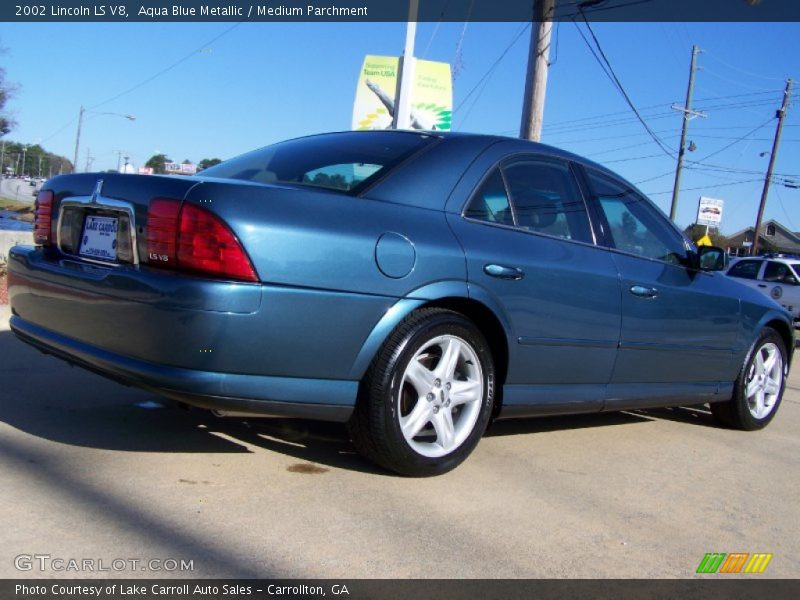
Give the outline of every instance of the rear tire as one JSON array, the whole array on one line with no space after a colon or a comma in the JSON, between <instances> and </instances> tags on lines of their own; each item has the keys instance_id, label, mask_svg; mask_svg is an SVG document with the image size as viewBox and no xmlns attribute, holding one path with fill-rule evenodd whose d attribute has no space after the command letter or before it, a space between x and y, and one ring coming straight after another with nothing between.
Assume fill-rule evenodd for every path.
<instances>
[{"instance_id":1,"label":"rear tire","mask_svg":"<svg viewBox=\"0 0 800 600\"><path fill-rule=\"evenodd\" d=\"M389 470L408 476L429 476L444 473L458 466L475 448L491 417L494 398L495 372L491 353L484 337L470 321L456 312L438 308L426 308L413 312L390 335L373 361L362 383L356 408L347 426L356 449L368 459Z\"/></svg>"},{"instance_id":2,"label":"rear tire","mask_svg":"<svg viewBox=\"0 0 800 600\"><path fill-rule=\"evenodd\" d=\"M746 358L735 382L733 395L730 401L710 404L712 414L717 420L730 427L745 430L755 430L763 428L774 418L782 399L788 370L787 353L783 339L773 328L766 327L756 340Z\"/></svg>"}]
</instances>

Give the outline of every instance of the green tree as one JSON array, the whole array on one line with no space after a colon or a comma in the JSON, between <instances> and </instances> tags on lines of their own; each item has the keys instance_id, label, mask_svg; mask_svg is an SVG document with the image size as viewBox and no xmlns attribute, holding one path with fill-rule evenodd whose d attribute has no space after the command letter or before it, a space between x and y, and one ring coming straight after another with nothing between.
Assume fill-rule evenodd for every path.
<instances>
[{"instance_id":1,"label":"green tree","mask_svg":"<svg viewBox=\"0 0 800 600\"><path fill-rule=\"evenodd\" d=\"M48 177L64 173L72 172L72 162L65 157L54 154L46 150L38 144L25 144L9 140L5 141L4 164L5 168L9 168L19 173L25 172L27 174L37 176L41 171L41 176ZM23 155L25 160L24 171L22 163Z\"/></svg>"},{"instance_id":2,"label":"green tree","mask_svg":"<svg viewBox=\"0 0 800 600\"><path fill-rule=\"evenodd\" d=\"M209 168L218 164L222 162L220 158L211 158L213 159L203 158L198 164L198 171Z\"/></svg>"},{"instance_id":3,"label":"green tree","mask_svg":"<svg viewBox=\"0 0 800 600\"><path fill-rule=\"evenodd\" d=\"M166 171L165 164L172 161L165 154L161 153L152 156L145 164L146 167L152 168L154 174L164 174Z\"/></svg>"},{"instance_id":4,"label":"green tree","mask_svg":"<svg viewBox=\"0 0 800 600\"><path fill-rule=\"evenodd\" d=\"M7 82L6 77L5 69L0 66L0 137L9 133L13 128L16 123L6 111L6 104L16 90L15 86ZM0 47L0 55L6 50Z\"/></svg>"}]
</instances>

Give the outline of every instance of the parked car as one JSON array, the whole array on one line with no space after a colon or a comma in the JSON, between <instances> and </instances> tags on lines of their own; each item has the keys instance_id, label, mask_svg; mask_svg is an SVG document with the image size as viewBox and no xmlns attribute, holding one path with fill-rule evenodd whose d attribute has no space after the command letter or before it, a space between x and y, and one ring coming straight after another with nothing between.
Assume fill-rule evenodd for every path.
<instances>
[{"instance_id":1,"label":"parked car","mask_svg":"<svg viewBox=\"0 0 800 600\"><path fill-rule=\"evenodd\" d=\"M454 468L471 452L493 418L613 411L708 402L719 421L748 431L767 425L779 407L794 346L791 316L773 301L719 273L723 257L720 248L695 248L660 211L628 182L593 162L554 148L516 139L452 133L377 131L326 134L282 142L229 160L191 177L74 173L49 180L37 197L34 246L17 246L10 253L11 328L21 340L87 369L223 415L285 416L346 422L356 449L383 467L408 475L432 475Z\"/></svg>"},{"instance_id":2,"label":"parked car","mask_svg":"<svg viewBox=\"0 0 800 600\"><path fill-rule=\"evenodd\" d=\"M731 264L726 273L730 277L736 278L740 282L769 296L791 313L796 325L800 325L800 256L777 254L758 257L742 258Z\"/></svg>"}]
</instances>

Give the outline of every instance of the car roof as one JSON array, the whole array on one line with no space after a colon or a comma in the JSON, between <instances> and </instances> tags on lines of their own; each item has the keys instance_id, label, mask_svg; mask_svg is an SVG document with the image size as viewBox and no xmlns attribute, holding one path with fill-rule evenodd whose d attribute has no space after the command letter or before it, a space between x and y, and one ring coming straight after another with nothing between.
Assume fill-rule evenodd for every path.
<instances>
[{"instance_id":1,"label":"car roof","mask_svg":"<svg viewBox=\"0 0 800 600\"><path fill-rule=\"evenodd\" d=\"M764 261L768 260L788 263L791 264L796 264L800 263L800 256L790 255L758 255L760 256L738 257L737 258L736 262L740 262L745 260L760 261Z\"/></svg>"}]
</instances>

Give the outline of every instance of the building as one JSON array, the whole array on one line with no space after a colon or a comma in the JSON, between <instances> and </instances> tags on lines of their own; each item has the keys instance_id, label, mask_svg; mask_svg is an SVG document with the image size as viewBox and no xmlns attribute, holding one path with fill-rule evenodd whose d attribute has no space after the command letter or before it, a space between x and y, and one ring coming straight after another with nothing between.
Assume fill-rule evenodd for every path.
<instances>
[{"instance_id":1,"label":"building","mask_svg":"<svg viewBox=\"0 0 800 600\"><path fill-rule=\"evenodd\" d=\"M177 163L171 162L167 162L164 166L166 174L194 175L197 171L197 165L190 162Z\"/></svg>"},{"instance_id":2,"label":"building","mask_svg":"<svg viewBox=\"0 0 800 600\"><path fill-rule=\"evenodd\" d=\"M793 232L775 219L763 222L759 239L759 253L778 252L793 254L800 254L800 232ZM733 256L748 256L754 240L755 227L748 227L727 237L728 241L728 253Z\"/></svg>"}]
</instances>

